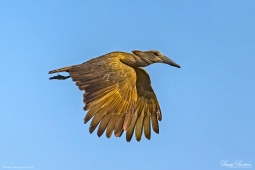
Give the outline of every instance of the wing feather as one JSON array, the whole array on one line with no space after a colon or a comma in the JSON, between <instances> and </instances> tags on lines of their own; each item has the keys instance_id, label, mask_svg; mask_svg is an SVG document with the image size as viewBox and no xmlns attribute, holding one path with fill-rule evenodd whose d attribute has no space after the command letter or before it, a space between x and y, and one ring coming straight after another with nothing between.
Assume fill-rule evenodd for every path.
<instances>
[{"instance_id":1,"label":"wing feather","mask_svg":"<svg viewBox=\"0 0 255 170\"><path fill-rule=\"evenodd\" d=\"M150 109L150 103L149 103L147 108L146 109L145 114L146 112L144 120L144 133L146 138L150 140L151 135L150 126L151 126L150 123L150 111L151 107Z\"/></svg>"},{"instance_id":2,"label":"wing feather","mask_svg":"<svg viewBox=\"0 0 255 170\"><path fill-rule=\"evenodd\" d=\"M132 119L128 131L127 129L126 137L126 141L130 141L135 130L136 140L140 141L142 136L142 132L144 132L145 137L148 139L152 138L151 137L151 125L154 132L159 133L159 128L158 123L162 118L160 107L155 94L151 86L151 84L149 76L144 69L140 68L135 68L137 79L136 83L137 95L137 100L135 108L136 109L134 114L132 115Z\"/></svg>"},{"instance_id":3,"label":"wing feather","mask_svg":"<svg viewBox=\"0 0 255 170\"><path fill-rule=\"evenodd\" d=\"M107 138L110 138L114 129L116 121L117 121L118 116L115 114L111 114L113 115L109 122L109 123L106 129L106 134Z\"/></svg>"},{"instance_id":4,"label":"wing feather","mask_svg":"<svg viewBox=\"0 0 255 170\"><path fill-rule=\"evenodd\" d=\"M137 141L140 141L141 140L143 127L144 116L145 112L144 114L144 109L143 109L139 117L138 118L136 125L136 127L135 132Z\"/></svg>"},{"instance_id":5,"label":"wing feather","mask_svg":"<svg viewBox=\"0 0 255 170\"><path fill-rule=\"evenodd\" d=\"M110 119L111 119L112 115L113 114L109 114L105 115L100 123L97 133L98 136L100 137L104 132L108 124Z\"/></svg>"},{"instance_id":6,"label":"wing feather","mask_svg":"<svg viewBox=\"0 0 255 170\"><path fill-rule=\"evenodd\" d=\"M138 111L139 110L136 110L132 117L132 119L128 130L126 134L126 139L129 143L131 141L134 131L137 120L138 115L137 117Z\"/></svg>"},{"instance_id":7,"label":"wing feather","mask_svg":"<svg viewBox=\"0 0 255 170\"><path fill-rule=\"evenodd\" d=\"M123 126L128 127L131 121L130 114L133 115L134 108L130 108L135 106L137 100L136 83L136 73L134 69L126 65L120 61L122 53L111 53L91 60L82 64L78 65L72 67L69 72L72 79L76 84L80 90L86 90L83 96L85 105L84 110L88 110L83 122L86 123L92 118L89 130L91 134L96 128L98 125L98 130L97 135L101 136L106 129L106 136L109 138L112 134L113 130L116 136L120 136L123 132Z\"/></svg>"}]
</instances>

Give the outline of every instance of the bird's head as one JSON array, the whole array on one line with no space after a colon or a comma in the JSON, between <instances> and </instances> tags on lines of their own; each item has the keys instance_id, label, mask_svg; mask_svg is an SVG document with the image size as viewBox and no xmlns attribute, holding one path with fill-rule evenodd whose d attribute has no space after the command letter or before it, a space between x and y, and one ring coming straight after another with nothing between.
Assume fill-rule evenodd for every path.
<instances>
[{"instance_id":1,"label":"bird's head","mask_svg":"<svg viewBox=\"0 0 255 170\"><path fill-rule=\"evenodd\" d=\"M131 51L136 55L142 59L146 61L151 62L150 64L155 63L165 63L172 66L179 68L180 68L180 66L169 58L164 55L158 51L156 50L142 51L136 50Z\"/></svg>"}]
</instances>

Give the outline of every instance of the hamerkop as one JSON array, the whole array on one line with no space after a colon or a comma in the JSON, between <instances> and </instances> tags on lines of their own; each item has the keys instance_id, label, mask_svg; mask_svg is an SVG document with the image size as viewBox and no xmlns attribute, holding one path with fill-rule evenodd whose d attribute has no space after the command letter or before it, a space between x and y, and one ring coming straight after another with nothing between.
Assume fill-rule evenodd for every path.
<instances>
[{"instance_id":1,"label":"hamerkop","mask_svg":"<svg viewBox=\"0 0 255 170\"><path fill-rule=\"evenodd\" d=\"M113 132L116 137L120 137L125 130L126 132L126 141L130 141L135 130L136 141L141 141L142 131L143 131L146 138L150 140L151 134L151 124L154 132L159 133L159 128L158 121L161 121L162 116L158 100L151 86L151 82L148 73L142 68L154 63L165 63L172 66L180 68L180 66L170 59L158 51L154 50L146 51L133 50L132 53L120 52L112 52L90 60L81 64L66 67L50 71L49 74L61 72L68 72L71 76L64 76L60 75L49 78L54 79L63 80L71 77L80 90L86 90L83 96L85 105L84 110L88 111L84 119L84 123L86 123L93 117L90 125L89 132L92 133L99 124L97 135L100 137L106 129L106 138L110 138Z\"/></svg>"}]
</instances>

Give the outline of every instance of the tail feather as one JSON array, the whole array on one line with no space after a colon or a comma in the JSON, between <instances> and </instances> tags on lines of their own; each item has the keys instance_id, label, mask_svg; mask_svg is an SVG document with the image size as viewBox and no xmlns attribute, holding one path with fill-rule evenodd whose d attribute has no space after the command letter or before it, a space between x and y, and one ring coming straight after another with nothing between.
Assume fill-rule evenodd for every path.
<instances>
[{"instance_id":1,"label":"tail feather","mask_svg":"<svg viewBox=\"0 0 255 170\"><path fill-rule=\"evenodd\" d=\"M54 70L50 71L49 70L49 74L51 74L61 72L69 72L69 70L74 66L69 66L67 67L66 67Z\"/></svg>"}]
</instances>

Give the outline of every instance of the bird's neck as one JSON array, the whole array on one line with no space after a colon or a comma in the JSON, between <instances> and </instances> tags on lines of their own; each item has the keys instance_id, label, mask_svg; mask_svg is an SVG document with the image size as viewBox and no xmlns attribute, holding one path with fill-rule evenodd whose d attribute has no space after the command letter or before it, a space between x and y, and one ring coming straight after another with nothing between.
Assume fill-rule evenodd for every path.
<instances>
[{"instance_id":1,"label":"bird's neck","mask_svg":"<svg viewBox=\"0 0 255 170\"><path fill-rule=\"evenodd\" d=\"M145 67L153 63L151 61L144 58L141 58L133 54L129 55L127 55L122 59L121 60L123 63L132 67Z\"/></svg>"}]
</instances>

